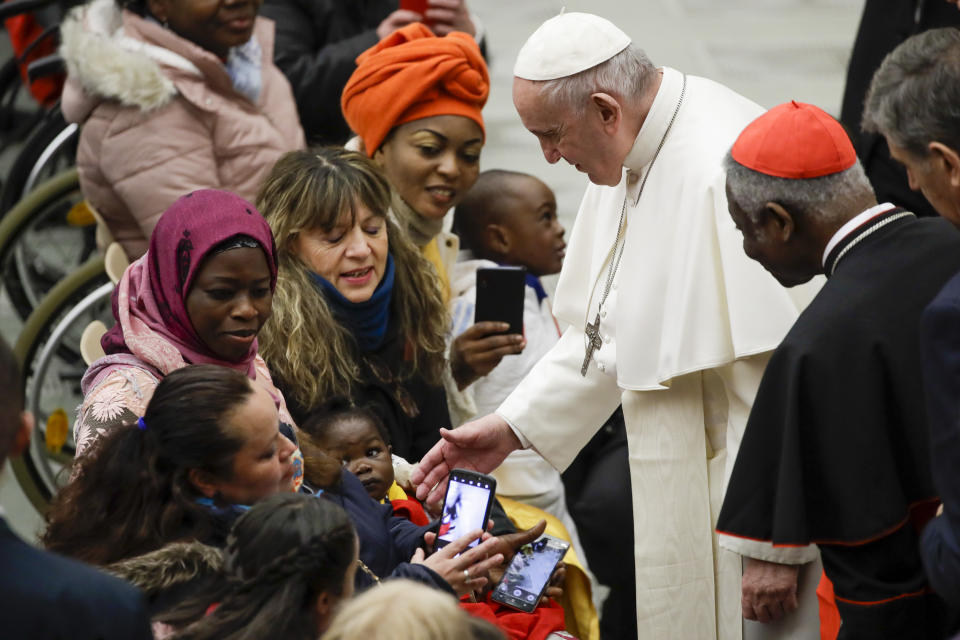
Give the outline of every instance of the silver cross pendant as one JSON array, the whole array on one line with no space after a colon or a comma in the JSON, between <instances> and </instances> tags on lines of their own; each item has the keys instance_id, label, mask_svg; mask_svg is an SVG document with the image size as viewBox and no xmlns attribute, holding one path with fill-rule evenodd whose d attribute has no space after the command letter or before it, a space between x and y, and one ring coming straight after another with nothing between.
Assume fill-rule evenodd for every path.
<instances>
[{"instance_id":1,"label":"silver cross pendant","mask_svg":"<svg viewBox=\"0 0 960 640\"><path fill-rule=\"evenodd\" d=\"M581 376L585 377L591 359L595 350L602 346L602 340L599 333L600 316L599 311L596 317L594 323L587 323L585 330L586 335L588 339L585 355L581 369Z\"/></svg>"}]
</instances>

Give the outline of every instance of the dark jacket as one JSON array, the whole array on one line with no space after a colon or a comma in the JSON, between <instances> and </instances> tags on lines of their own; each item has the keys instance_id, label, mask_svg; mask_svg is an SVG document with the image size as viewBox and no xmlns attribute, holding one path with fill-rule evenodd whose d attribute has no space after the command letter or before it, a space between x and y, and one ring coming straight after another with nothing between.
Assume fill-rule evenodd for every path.
<instances>
[{"instance_id":1,"label":"dark jacket","mask_svg":"<svg viewBox=\"0 0 960 640\"><path fill-rule=\"evenodd\" d=\"M329 402L318 406L306 407L301 404L296 391L274 372L274 381L285 397L292 417L298 425L306 425L310 415L344 405L367 406L380 417L389 434L393 453L410 461L418 461L440 438L439 429L451 426L445 390L442 386L429 384L420 374L404 375L408 365L405 352L406 339L392 325L383 344L374 351L358 356L362 382L352 390L350 398L331 398Z\"/></svg>"},{"instance_id":2,"label":"dark jacket","mask_svg":"<svg viewBox=\"0 0 960 640\"><path fill-rule=\"evenodd\" d=\"M861 122L865 97L872 78L885 56L912 35L937 27L960 26L960 13L955 5L939 0L866 0L860 24L849 62L840 120L847 130L880 202L889 201L922 216L933 216L937 213L921 194L910 189L904 168L891 158L883 135L861 132Z\"/></svg>"},{"instance_id":3,"label":"dark jacket","mask_svg":"<svg viewBox=\"0 0 960 640\"><path fill-rule=\"evenodd\" d=\"M4 519L0 519L0 636L12 640L110 640L153 640L141 593L133 587L116 578L75 561L32 547L14 534Z\"/></svg>"},{"instance_id":4,"label":"dark jacket","mask_svg":"<svg viewBox=\"0 0 960 640\"><path fill-rule=\"evenodd\" d=\"M360 543L359 558L379 579L394 578L410 579L455 594L451 586L438 574L422 564L412 564L407 562L418 548L423 547L423 535L434 525L418 526L403 518L394 516L391 504L378 503L368 495L360 481L351 473L345 469L341 472L341 484L336 489L324 491L320 496L341 506L349 515L356 529ZM374 578L359 568L355 578L355 586L358 592L375 584Z\"/></svg>"},{"instance_id":5,"label":"dark jacket","mask_svg":"<svg viewBox=\"0 0 960 640\"><path fill-rule=\"evenodd\" d=\"M376 29L387 16L398 8L398 0L265 0L260 13L276 22L274 61L286 76L292 86L308 144L330 144L341 145L352 136L341 112L340 99L343 88L356 66L354 61L358 55L378 42Z\"/></svg>"},{"instance_id":6,"label":"dark jacket","mask_svg":"<svg viewBox=\"0 0 960 640\"><path fill-rule=\"evenodd\" d=\"M929 523L923 534L921 551L928 578L935 591L955 608L960 608L960 273L948 282L924 312L921 333L924 378L931 443L931 464L934 480L942 501L944 513Z\"/></svg>"}]
</instances>

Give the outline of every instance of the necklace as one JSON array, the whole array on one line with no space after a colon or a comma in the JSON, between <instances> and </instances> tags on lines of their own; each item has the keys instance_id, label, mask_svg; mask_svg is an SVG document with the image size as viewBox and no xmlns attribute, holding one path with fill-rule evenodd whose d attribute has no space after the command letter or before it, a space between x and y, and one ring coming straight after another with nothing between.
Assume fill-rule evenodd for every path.
<instances>
[{"instance_id":1,"label":"necklace","mask_svg":"<svg viewBox=\"0 0 960 640\"><path fill-rule=\"evenodd\" d=\"M616 238L608 256L610 262L603 292L599 302L596 316L594 322L586 324L585 333L587 340L585 347L585 355L580 372L581 376L585 376L594 353L602 344L599 331L601 316L601 310L608 297L615 276L618 270L625 246L625 215L628 193L625 193L620 216ZM686 86L686 77L684 73L681 94L671 118L665 131L642 179L637 197L638 203L643 192L647 179L671 129L684 99Z\"/></svg>"},{"instance_id":2,"label":"necklace","mask_svg":"<svg viewBox=\"0 0 960 640\"><path fill-rule=\"evenodd\" d=\"M896 220L906 217L916 217L913 213L904 211L876 222L871 226L866 229L858 236L854 239L839 253L830 266L829 275L833 275L838 263L850 250L871 234Z\"/></svg>"},{"instance_id":3,"label":"necklace","mask_svg":"<svg viewBox=\"0 0 960 640\"><path fill-rule=\"evenodd\" d=\"M375 584L378 585L381 583L381 579L368 567L365 563L358 559L357 561L359 569L371 577Z\"/></svg>"}]
</instances>

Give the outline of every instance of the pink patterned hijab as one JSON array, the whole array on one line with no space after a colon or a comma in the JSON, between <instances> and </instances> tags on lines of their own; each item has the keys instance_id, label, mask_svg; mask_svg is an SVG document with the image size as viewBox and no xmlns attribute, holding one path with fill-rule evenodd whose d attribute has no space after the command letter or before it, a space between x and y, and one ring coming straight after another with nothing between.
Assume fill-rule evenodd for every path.
<instances>
[{"instance_id":1,"label":"pink patterned hijab","mask_svg":"<svg viewBox=\"0 0 960 640\"><path fill-rule=\"evenodd\" d=\"M100 339L106 355L129 353L157 369L165 375L188 364L215 364L240 370L255 379L254 359L258 348L256 339L242 360L234 362L225 361L214 355L198 336L187 313L185 299L205 258L226 241L240 236L255 240L265 253L271 273L271 292L276 287L277 261L274 241L268 224L252 204L232 193L206 189L193 192L180 198L164 212L151 236L147 253L129 266L114 291L112 303L116 324Z\"/></svg>"}]
</instances>

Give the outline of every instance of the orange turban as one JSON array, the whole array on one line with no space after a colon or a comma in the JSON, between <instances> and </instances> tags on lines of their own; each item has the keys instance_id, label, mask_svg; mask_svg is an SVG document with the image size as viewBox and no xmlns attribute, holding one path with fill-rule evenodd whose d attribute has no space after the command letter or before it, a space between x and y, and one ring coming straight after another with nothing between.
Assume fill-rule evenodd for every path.
<instances>
[{"instance_id":1,"label":"orange turban","mask_svg":"<svg viewBox=\"0 0 960 640\"><path fill-rule=\"evenodd\" d=\"M357 68L344 88L341 101L342 111L351 129L363 139L367 156L371 157L394 127L418 119L440 115L459 115L473 120L483 129L481 110L489 94L489 77L487 68L475 40L467 33L453 32L444 37L437 37L421 23L412 23L389 35L357 58Z\"/></svg>"}]
</instances>

